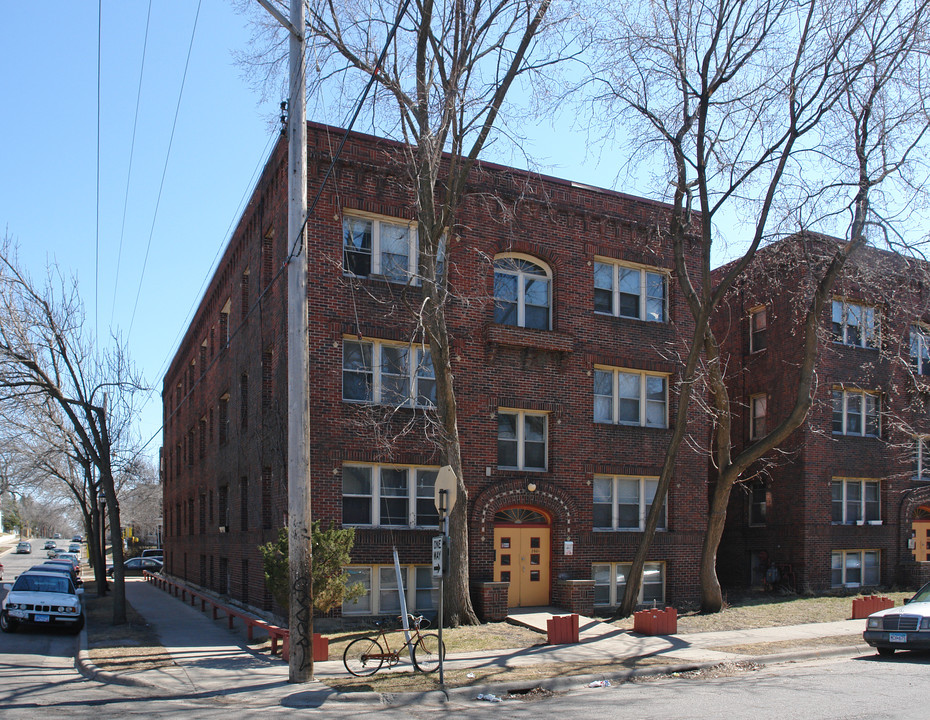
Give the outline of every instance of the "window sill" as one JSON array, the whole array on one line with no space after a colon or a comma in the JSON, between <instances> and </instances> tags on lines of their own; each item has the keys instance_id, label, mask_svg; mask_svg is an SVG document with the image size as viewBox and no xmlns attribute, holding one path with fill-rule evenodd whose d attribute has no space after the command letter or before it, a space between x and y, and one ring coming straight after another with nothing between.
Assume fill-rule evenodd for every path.
<instances>
[{"instance_id":1,"label":"window sill","mask_svg":"<svg viewBox=\"0 0 930 720\"><path fill-rule=\"evenodd\" d=\"M503 472L516 472L539 473L543 473L548 472L548 468L523 468L507 466L496 466L496 470Z\"/></svg>"},{"instance_id":2,"label":"window sill","mask_svg":"<svg viewBox=\"0 0 930 720\"><path fill-rule=\"evenodd\" d=\"M511 347L532 348L555 352L574 352L574 338L569 335L550 330L542 330L505 325L489 324L486 328L486 336L489 344Z\"/></svg>"},{"instance_id":3,"label":"window sill","mask_svg":"<svg viewBox=\"0 0 930 720\"><path fill-rule=\"evenodd\" d=\"M668 426L643 425L634 423L614 422L598 420L594 420L593 423L598 426L603 426L623 428L662 431L669 430Z\"/></svg>"},{"instance_id":4,"label":"window sill","mask_svg":"<svg viewBox=\"0 0 930 720\"><path fill-rule=\"evenodd\" d=\"M644 528L613 528L593 527L591 532L598 533L619 533L623 532L636 533L640 533L644 532ZM667 528L657 527L655 531L660 533L667 532Z\"/></svg>"},{"instance_id":5,"label":"window sill","mask_svg":"<svg viewBox=\"0 0 930 720\"><path fill-rule=\"evenodd\" d=\"M623 316L596 310L593 311L595 316L605 318L612 318L620 321L642 323L664 326L669 324L667 319L658 320L642 319L637 317Z\"/></svg>"},{"instance_id":6,"label":"window sill","mask_svg":"<svg viewBox=\"0 0 930 720\"><path fill-rule=\"evenodd\" d=\"M833 339L832 344L854 349L861 350L873 351L877 352L880 348L873 346L866 346L847 343L840 340Z\"/></svg>"}]
</instances>

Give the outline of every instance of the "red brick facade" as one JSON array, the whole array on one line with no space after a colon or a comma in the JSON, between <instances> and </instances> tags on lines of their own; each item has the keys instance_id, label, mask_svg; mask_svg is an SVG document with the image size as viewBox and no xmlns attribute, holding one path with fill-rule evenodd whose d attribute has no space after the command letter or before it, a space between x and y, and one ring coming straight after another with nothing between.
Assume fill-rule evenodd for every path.
<instances>
[{"instance_id":1,"label":"red brick facade","mask_svg":"<svg viewBox=\"0 0 930 720\"><path fill-rule=\"evenodd\" d=\"M677 343L691 334L692 320L673 278L671 249L651 232L668 209L662 204L487 164L475 171L448 250L450 281L458 293L446 312L454 342L454 368L468 500L471 576L481 606L501 614L495 577L494 516L510 507L530 508L546 519L552 539L541 555L548 568L547 602L591 607L593 565L630 562L640 539L639 531L593 529L593 481L599 477L658 477L671 429L594 422L594 367L631 370L666 378L666 417L674 417ZM258 545L273 539L286 520L286 357L284 264L289 243L286 237L286 148L282 141L273 153L164 380L166 560L168 572L256 607L273 609L264 584ZM324 522L342 522L344 465L436 469L439 455L426 436L422 410L402 408L389 417L382 406L343 400L343 344L360 340L408 343L419 338L409 308L418 302L419 288L375 277L347 278L343 263L343 216L355 212L363 218L412 220L413 202L398 162L400 146L354 133L308 222L312 513ZM695 600L701 534L706 521L706 461L685 444L667 503L667 530L659 533L649 559L661 566L661 600L675 604ZM546 330L495 323L493 259L507 252L549 270L551 323ZM665 322L630 319L594 311L594 258L666 277ZM434 528L358 527L352 566L389 566L396 545L403 566L428 566ZM500 408L545 416L547 462L544 470L502 469L498 462L498 424ZM309 196L314 197L342 131L309 124ZM694 437L706 438L707 424L696 412L691 420Z\"/></svg>"},{"instance_id":2,"label":"red brick facade","mask_svg":"<svg viewBox=\"0 0 930 720\"><path fill-rule=\"evenodd\" d=\"M927 563L916 563L909 544L913 521L930 503L930 474L919 478L913 467L914 436L930 432L926 401L930 384L911 365L909 339L911 324L930 321L930 299L925 264L866 247L851 259L832 296L847 313L838 315L845 340L839 343L832 332L833 303L828 301L822 316L815 402L804 424L788 439L781 451L756 467L760 474L745 489L738 486L732 492L725 535L717 558L720 583L732 587L762 584L766 562L778 565L780 580L797 590L818 592L871 585L918 584L928 576ZM747 282L732 291L714 321L730 372L729 392L738 414L734 421L736 447L743 447L749 440L753 396L767 398L766 424L770 427L788 414L793 403L803 340L796 298L809 282L808 261L795 260L796 238L762 252ZM750 352L750 314L764 306L767 318L765 349ZM854 329L860 309L874 313L874 342ZM815 255L832 241L808 240ZM865 409L862 421L857 411L860 403L876 404L877 413ZM840 402L839 426L834 430L834 400ZM765 498L765 522L760 522L758 503ZM869 417L877 418L881 428L868 427ZM753 485L757 505L753 524Z\"/></svg>"}]
</instances>

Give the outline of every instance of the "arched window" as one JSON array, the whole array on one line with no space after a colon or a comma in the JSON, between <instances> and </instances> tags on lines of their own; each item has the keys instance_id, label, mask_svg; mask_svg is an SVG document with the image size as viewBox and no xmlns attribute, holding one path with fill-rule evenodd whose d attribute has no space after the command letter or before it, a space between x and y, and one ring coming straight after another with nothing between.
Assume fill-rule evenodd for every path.
<instances>
[{"instance_id":1,"label":"arched window","mask_svg":"<svg viewBox=\"0 0 930 720\"><path fill-rule=\"evenodd\" d=\"M496 323L545 330L550 330L551 276L547 268L523 256L501 256L494 261L494 282L495 314L494 319Z\"/></svg>"}]
</instances>

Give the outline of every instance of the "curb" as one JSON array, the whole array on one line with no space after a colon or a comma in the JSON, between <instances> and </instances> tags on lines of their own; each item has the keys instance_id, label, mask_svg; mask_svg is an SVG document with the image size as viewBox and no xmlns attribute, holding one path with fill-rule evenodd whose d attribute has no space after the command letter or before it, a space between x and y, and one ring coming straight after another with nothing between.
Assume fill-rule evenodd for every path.
<instances>
[{"instance_id":1,"label":"curb","mask_svg":"<svg viewBox=\"0 0 930 720\"><path fill-rule=\"evenodd\" d=\"M714 660L710 661L681 663L677 665L661 665L593 674L538 679L533 681L511 682L504 681L491 685L482 685L417 692L379 693L369 692L343 693L332 689L328 695L323 691L307 691L307 696L323 694L323 699L347 703L379 704L388 707L413 704L442 705L455 699L459 701L476 700L476 695L493 694L501 697L511 693L521 694L534 687L556 692L586 690L589 682L603 680L619 683L643 677L666 676L697 670L711 669L727 661ZM814 649L768 655L733 657L730 662L755 663L761 665L771 665L829 657L836 657L868 653L871 649L867 645L838 646L824 650ZM280 704L289 707L303 707L318 706L319 702L305 703L292 700Z\"/></svg>"},{"instance_id":2,"label":"curb","mask_svg":"<svg viewBox=\"0 0 930 720\"><path fill-rule=\"evenodd\" d=\"M599 673L508 682L504 681L494 684L411 692L382 693L374 692L342 692L317 679L312 683L321 687L296 690L293 694L281 698L278 704L283 707L298 708L319 707L328 701L349 704L376 704L387 707L413 704L442 705L453 701L475 701L478 694L493 694L501 697L511 693L520 694L534 688L557 692L585 690L590 682L604 680L620 683L643 677L664 676L716 667L727 661L771 665L823 658L869 654L873 649L864 643L823 649L808 649L776 654L736 656L726 661L717 660L653 666ZM99 668L89 657L86 628L80 632L80 647L76 660L76 668L86 678L104 683L152 689L160 689L159 685L139 678L126 676Z\"/></svg>"},{"instance_id":3,"label":"curb","mask_svg":"<svg viewBox=\"0 0 930 720\"><path fill-rule=\"evenodd\" d=\"M88 649L86 624L80 633L80 647L75 662L75 667L81 675L88 679L103 683L110 684L158 689L158 685L137 678L125 676L109 671L102 670L91 660Z\"/></svg>"}]
</instances>

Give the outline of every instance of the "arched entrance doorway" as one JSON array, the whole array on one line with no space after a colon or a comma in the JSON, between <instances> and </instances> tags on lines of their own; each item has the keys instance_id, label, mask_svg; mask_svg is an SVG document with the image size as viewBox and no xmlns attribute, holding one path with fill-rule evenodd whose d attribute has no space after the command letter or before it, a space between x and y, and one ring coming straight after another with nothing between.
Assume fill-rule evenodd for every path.
<instances>
[{"instance_id":1,"label":"arched entrance doorway","mask_svg":"<svg viewBox=\"0 0 930 720\"><path fill-rule=\"evenodd\" d=\"M914 558L919 562L927 562L930 558L930 506L926 505L921 505L914 513L912 524L912 528L914 539Z\"/></svg>"},{"instance_id":2,"label":"arched entrance doorway","mask_svg":"<svg viewBox=\"0 0 930 720\"><path fill-rule=\"evenodd\" d=\"M539 509L523 506L503 508L494 515L494 542L495 552L494 579L503 582L509 582L508 607L528 607L548 605L550 600L551 530L551 520Z\"/></svg>"}]
</instances>

